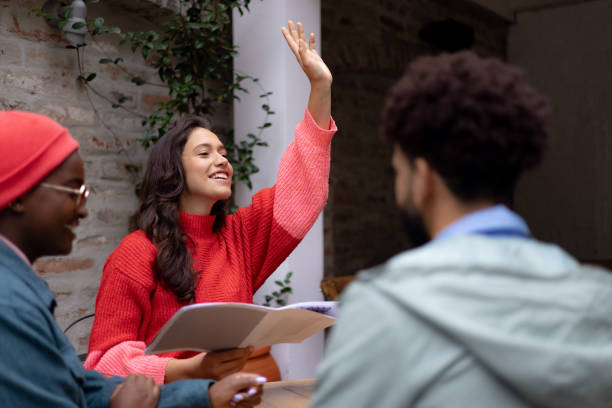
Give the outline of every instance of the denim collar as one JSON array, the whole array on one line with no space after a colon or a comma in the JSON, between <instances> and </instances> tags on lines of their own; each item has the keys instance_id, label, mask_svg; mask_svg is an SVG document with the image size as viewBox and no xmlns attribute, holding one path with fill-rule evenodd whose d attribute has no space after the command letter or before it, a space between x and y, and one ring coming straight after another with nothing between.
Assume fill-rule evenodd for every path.
<instances>
[{"instance_id":1,"label":"denim collar","mask_svg":"<svg viewBox=\"0 0 612 408\"><path fill-rule=\"evenodd\" d=\"M53 315L56 304L54 297L46 281L36 274L32 267L24 260L11 248L4 242L0 240L0 264L4 264L6 271L24 282L27 286L31 288Z\"/></svg>"}]
</instances>

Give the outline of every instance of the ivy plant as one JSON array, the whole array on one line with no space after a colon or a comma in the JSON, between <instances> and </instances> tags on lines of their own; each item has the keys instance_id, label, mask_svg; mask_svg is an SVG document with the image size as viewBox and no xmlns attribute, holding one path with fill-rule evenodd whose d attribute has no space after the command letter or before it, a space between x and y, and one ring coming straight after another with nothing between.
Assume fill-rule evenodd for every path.
<instances>
[{"instance_id":1,"label":"ivy plant","mask_svg":"<svg viewBox=\"0 0 612 408\"><path fill-rule=\"evenodd\" d=\"M270 294L265 295L264 298L265 302L264 302L263 306L270 306L275 307L286 306L288 297L292 292L291 283L291 279L293 272L289 271L283 280L276 280L274 284L279 287Z\"/></svg>"},{"instance_id":2,"label":"ivy plant","mask_svg":"<svg viewBox=\"0 0 612 408\"><path fill-rule=\"evenodd\" d=\"M168 100L156 103L150 116L141 116L144 132L140 142L144 148L150 147L169 129L180 115L189 114L211 117L221 104L232 104L238 97L237 92L248 92L243 85L243 81L251 81L259 85L257 79L245 74L235 74L232 70L233 57L238 53L237 47L231 43L231 16L234 9L242 15L248 9L251 0L177 0L173 12L157 30L126 32L119 27L107 26L102 16L91 18L86 23L73 23L73 28L78 29L86 25L92 41L101 35L118 35L121 44L128 44L133 52L141 55L145 63L156 69L159 80L168 90ZM265 113L263 122L237 144L232 130L227 131L224 135L229 158L234 168L235 181L243 182L252 189L250 176L259 170L254 162L253 153L255 147L268 145L261 138L262 131L271 125L269 118L274 114L269 104L270 93L260 87L262 102L261 108ZM82 49L87 43L67 46L76 50L79 69L79 79L89 90L108 101L113 108L129 111L124 105L128 98L120 95L117 99L103 94L95 86L96 72L85 70L81 61ZM112 64L129 73L122 65L123 58L109 55L98 60L99 64ZM71 7L65 7L58 26L67 24L72 12ZM131 82L137 87L148 83L145 79L131 74ZM53 18L39 8L31 10L41 17ZM101 0L89 0L88 3L99 3Z\"/></svg>"}]
</instances>

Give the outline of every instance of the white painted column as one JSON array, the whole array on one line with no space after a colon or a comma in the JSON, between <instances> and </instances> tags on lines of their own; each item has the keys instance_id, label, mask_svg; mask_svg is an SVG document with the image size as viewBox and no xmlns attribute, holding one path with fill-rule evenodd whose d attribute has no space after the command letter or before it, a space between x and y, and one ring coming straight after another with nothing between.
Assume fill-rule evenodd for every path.
<instances>
[{"instance_id":1,"label":"white painted column","mask_svg":"<svg viewBox=\"0 0 612 408\"><path fill-rule=\"evenodd\" d=\"M285 42L280 29L290 19L302 22L307 33L314 32L320 48L320 0L255 0L250 3L250 11L241 16L235 11L233 30L234 41L240 48L234 66L235 72L257 77L262 88L273 93L270 97L270 108L277 113L270 117L271 127L265 130L263 137L270 146L257 149L255 155L260 172L252 177L253 190L249 191L245 186L238 186L236 193L236 201L239 206L249 205L252 194L275 183L280 157L293 138L294 128L303 116L309 93L309 82ZM270 293L277 288L273 280L283 279L288 271L293 271L292 283L293 295L289 298L290 303L322 299L320 284L323 274L323 236L322 215L311 230L292 254L277 270L255 296L254 302L262 304L264 294ZM300 344L275 345L271 351L279 366L283 380L314 377L316 366L323 353L323 334L319 333ZM262 124L265 116L261 106L264 100L258 97L265 91L246 80L244 84L250 94L238 94L241 100L234 103L234 124L235 134L238 139L243 138L249 133L256 133L256 127Z\"/></svg>"}]
</instances>

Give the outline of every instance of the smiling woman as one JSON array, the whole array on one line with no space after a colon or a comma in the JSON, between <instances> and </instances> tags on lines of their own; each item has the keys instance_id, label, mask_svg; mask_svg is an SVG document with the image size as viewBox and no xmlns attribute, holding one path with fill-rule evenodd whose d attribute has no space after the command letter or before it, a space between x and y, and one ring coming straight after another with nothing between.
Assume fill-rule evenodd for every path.
<instances>
[{"instance_id":1,"label":"smiling woman","mask_svg":"<svg viewBox=\"0 0 612 408\"><path fill-rule=\"evenodd\" d=\"M125 238L106 262L96 304L95 320L90 338L89 354L84 366L96 369L108 376L143 372L161 383L187 378L220 378L242 369L268 376L270 380L280 379L279 371L267 350L238 349L214 353L174 352L153 356L144 356L144 350L160 329L182 305L192 302L252 302L254 293L293 250L315 222L327 199L331 140L337 128L331 117L331 73L316 51L314 34L307 39L301 25L291 22L281 31L310 83L311 90L304 118L295 128L295 137L281 159L275 185L256 193L250 205L228 216L227 201L231 195L232 166L228 162L223 144L202 118L186 117L158 141L151 151L141 190L141 204L135 219L137 229Z\"/></svg>"},{"instance_id":2,"label":"smiling woman","mask_svg":"<svg viewBox=\"0 0 612 408\"><path fill-rule=\"evenodd\" d=\"M216 135L208 129L196 128L189 135L182 154L182 160L185 172L186 188L179 200L179 211L198 214L210 214L212 207L217 201L228 199L231 195L231 189L233 169L227 158L227 152L224 146Z\"/></svg>"}]
</instances>

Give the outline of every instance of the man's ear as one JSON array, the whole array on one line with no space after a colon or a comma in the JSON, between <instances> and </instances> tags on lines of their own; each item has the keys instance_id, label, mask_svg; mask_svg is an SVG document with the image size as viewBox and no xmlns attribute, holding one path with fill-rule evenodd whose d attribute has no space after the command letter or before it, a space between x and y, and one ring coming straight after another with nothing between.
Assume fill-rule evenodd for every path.
<instances>
[{"instance_id":1,"label":"man's ear","mask_svg":"<svg viewBox=\"0 0 612 408\"><path fill-rule=\"evenodd\" d=\"M417 208L422 208L422 205L430 199L434 190L434 174L433 169L429 163L423 158L418 157L413 160L413 192L414 202Z\"/></svg>"}]
</instances>

